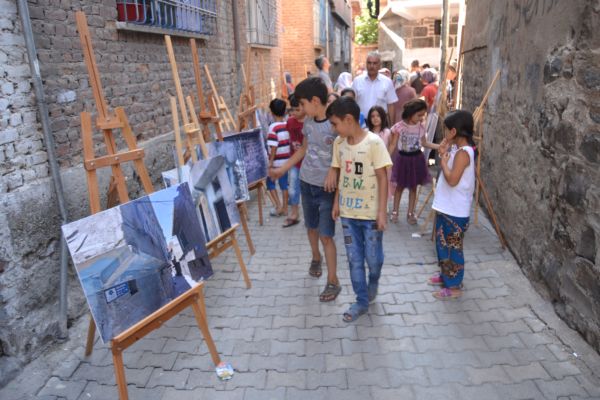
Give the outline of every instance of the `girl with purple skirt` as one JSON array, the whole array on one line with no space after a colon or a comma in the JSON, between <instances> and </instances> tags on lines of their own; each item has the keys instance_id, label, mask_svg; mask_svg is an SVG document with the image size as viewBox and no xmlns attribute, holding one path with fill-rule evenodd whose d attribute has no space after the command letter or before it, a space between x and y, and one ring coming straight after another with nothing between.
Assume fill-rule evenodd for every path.
<instances>
[{"instance_id":1,"label":"girl with purple skirt","mask_svg":"<svg viewBox=\"0 0 600 400\"><path fill-rule=\"evenodd\" d=\"M398 208L404 188L409 188L409 201L407 213L407 222L414 226L417 222L414 211L416 203L416 194L417 186L427 184L432 181L421 147L425 147L437 150L439 145L428 142L426 137L425 116L427 112L427 103L421 99L414 99L405 103L401 121L395 124L391 130L392 136L388 149L393 160L392 174L391 179L396 186L393 203L393 210L391 214L391 221L395 223L398 221Z\"/></svg>"}]
</instances>

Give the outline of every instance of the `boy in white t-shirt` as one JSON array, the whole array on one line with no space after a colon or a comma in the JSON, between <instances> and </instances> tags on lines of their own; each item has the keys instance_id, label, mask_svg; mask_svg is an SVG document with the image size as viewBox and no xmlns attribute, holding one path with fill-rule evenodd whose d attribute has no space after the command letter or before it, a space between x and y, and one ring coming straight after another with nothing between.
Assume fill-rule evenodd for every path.
<instances>
[{"instance_id":1,"label":"boy in white t-shirt","mask_svg":"<svg viewBox=\"0 0 600 400\"><path fill-rule=\"evenodd\" d=\"M333 127L340 136L334 141L331 167L339 176L332 216L335 220L341 215L344 237L352 284L357 300L343 315L343 321L348 322L354 321L361 315L367 312L369 303L375 299L384 258L382 243L383 232L386 227L386 212L388 183L386 167L393 165L383 140L378 135L362 129L359 122L360 108L354 100L348 97L343 97L330 104L327 114ZM369 278L367 283L365 267L365 260L369 268Z\"/></svg>"}]
</instances>

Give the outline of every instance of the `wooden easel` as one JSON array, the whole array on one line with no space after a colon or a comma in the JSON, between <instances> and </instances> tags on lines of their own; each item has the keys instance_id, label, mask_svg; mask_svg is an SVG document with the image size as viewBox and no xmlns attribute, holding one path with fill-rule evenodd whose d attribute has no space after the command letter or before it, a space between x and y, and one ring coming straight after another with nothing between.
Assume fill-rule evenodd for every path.
<instances>
[{"instance_id":1,"label":"wooden easel","mask_svg":"<svg viewBox=\"0 0 600 400\"><path fill-rule=\"evenodd\" d=\"M182 151L182 142L179 136L179 122L177 108L177 103L174 97L171 97L171 109L173 116L173 121L179 165L183 166L185 162L191 157L194 162L198 161L195 149L198 144L205 158L208 158L208 151L204 136L200 131L200 123L190 96L183 100L183 92L170 36L165 35L165 43L167 50L180 109L184 124L183 128L186 135L186 151ZM240 210L242 226L246 237L249 249L251 254L255 254L255 249L247 223L247 210L246 205L242 202L238 202L238 209ZM247 276L246 268L242 258L238 260L248 287L252 286ZM199 88L202 84L201 78L198 73L196 76L196 83ZM196 64L197 58L197 50L194 56L195 43L192 43L192 52ZM237 246L237 240L234 232L231 240L235 240ZM213 115L206 119L214 122ZM218 135L218 139L222 141L223 139L222 135Z\"/></svg>"},{"instance_id":2,"label":"wooden easel","mask_svg":"<svg viewBox=\"0 0 600 400\"><path fill-rule=\"evenodd\" d=\"M287 85L285 77L285 73L283 64L283 60L284 59L280 58L280 70L281 90L281 98L285 101L287 102L288 97L287 90Z\"/></svg>"},{"instance_id":3,"label":"wooden easel","mask_svg":"<svg viewBox=\"0 0 600 400\"><path fill-rule=\"evenodd\" d=\"M241 65L244 81L244 88L240 96L238 108L238 132L240 132L251 127L257 127L256 112L257 107L255 101L254 86L250 84L251 78L250 61L251 49L247 49L247 56L246 65Z\"/></svg>"},{"instance_id":4,"label":"wooden easel","mask_svg":"<svg viewBox=\"0 0 600 400\"><path fill-rule=\"evenodd\" d=\"M476 177L475 200L475 213L474 217L476 225L478 222L479 196L480 191L483 193L484 201L493 223L496 232L500 240L503 250L506 246L506 242L497 222L497 218L483 181L481 177L481 161L483 154L483 123L484 109L494 87L500 76L500 70L498 70L495 75L482 101L473 114L475 134L474 138L477 144L478 154L477 162L475 171Z\"/></svg>"},{"instance_id":5,"label":"wooden easel","mask_svg":"<svg viewBox=\"0 0 600 400\"><path fill-rule=\"evenodd\" d=\"M236 126L234 119L227 105L222 96L220 96L218 92L207 64L204 64L204 69L209 82L211 88L212 102L213 106L220 114L223 125L227 131L231 131L235 130Z\"/></svg>"},{"instance_id":6,"label":"wooden easel","mask_svg":"<svg viewBox=\"0 0 600 400\"><path fill-rule=\"evenodd\" d=\"M114 114L109 112L103 92L99 73L97 67L85 14L80 11L76 13L76 21L80 37L85 63L87 67L98 114L95 126L103 131L107 155L99 157L95 156L93 142L93 130L91 114L87 112L80 113L84 160L84 166L86 170L91 215L101 211L98 183L96 169L111 166L114 186L120 202L125 203L129 198L121 163L133 160L136 171L140 177L144 191L148 194L154 191L143 161L144 151L138 147L125 113L122 108L116 108ZM207 324L202 282L189 291L153 313L111 340L111 349L119 398L123 400L128 400L128 394L122 355L123 351L187 307L192 307L199 327L203 334L215 365L221 361L213 341ZM92 353L96 327L94 320L90 318L85 355L87 356ZM118 152L113 134L113 129L120 129L129 150L124 152Z\"/></svg>"},{"instance_id":7,"label":"wooden easel","mask_svg":"<svg viewBox=\"0 0 600 400\"><path fill-rule=\"evenodd\" d=\"M205 104L205 97L203 91L201 70L197 47L195 39L191 38L190 41L190 45L192 53L192 60L193 64L195 81L196 85L199 104L199 111L198 118L203 128L203 134L206 140L210 135L209 124L213 124L218 140L222 140L222 130L217 111L214 105L212 94L208 97L208 108ZM195 110L192 106L190 110Z\"/></svg>"}]
</instances>

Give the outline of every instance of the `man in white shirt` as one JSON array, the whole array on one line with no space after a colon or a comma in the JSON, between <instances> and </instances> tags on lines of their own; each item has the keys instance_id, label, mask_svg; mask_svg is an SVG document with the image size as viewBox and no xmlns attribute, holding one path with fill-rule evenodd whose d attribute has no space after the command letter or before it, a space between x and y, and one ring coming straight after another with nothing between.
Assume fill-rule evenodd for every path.
<instances>
[{"instance_id":1,"label":"man in white shirt","mask_svg":"<svg viewBox=\"0 0 600 400\"><path fill-rule=\"evenodd\" d=\"M387 109L389 121L393 122L395 117L393 104L398 101L398 99L391 79L379 73L381 66L381 55L377 52L370 52L367 57L367 73L359 76L354 79L352 86L357 96L356 100L363 114L367 116L371 107L377 105Z\"/></svg>"}]
</instances>

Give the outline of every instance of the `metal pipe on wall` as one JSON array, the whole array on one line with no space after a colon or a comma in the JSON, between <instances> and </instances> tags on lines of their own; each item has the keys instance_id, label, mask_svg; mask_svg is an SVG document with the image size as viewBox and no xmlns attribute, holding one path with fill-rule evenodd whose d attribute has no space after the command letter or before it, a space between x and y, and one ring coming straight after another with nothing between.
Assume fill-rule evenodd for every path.
<instances>
[{"instance_id":1,"label":"metal pipe on wall","mask_svg":"<svg viewBox=\"0 0 600 400\"><path fill-rule=\"evenodd\" d=\"M442 8L442 12L441 51L441 55L439 77L440 81L445 75L447 60L447 54L449 35L450 16L449 7L449 0L443 0ZM439 82L440 85L447 84L444 82Z\"/></svg>"},{"instance_id":2,"label":"metal pipe on wall","mask_svg":"<svg viewBox=\"0 0 600 400\"><path fill-rule=\"evenodd\" d=\"M241 63L241 53L240 40L238 16L237 4L237 0L231 0L232 10L234 45L236 61L237 81L237 90L236 97L238 97L242 94L243 82L242 72L240 67ZM248 47L247 51L250 51L250 47ZM246 78L250 81L250 76ZM244 68L248 69L249 65Z\"/></svg>"},{"instance_id":3,"label":"metal pipe on wall","mask_svg":"<svg viewBox=\"0 0 600 400\"><path fill-rule=\"evenodd\" d=\"M44 137L53 184L57 197L59 210L63 224L67 223L68 219L66 204L59 167L56 156L54 139L51 130L49 117L39 65L32 29L27 0L18 0L18 8L21 19L23 31L34 88ZM67 322L67 283L68 253L65 241L61 231L60 261L60 282L59 305L59 339L66 339L68 335Z\"/></svg>"}]
</instances>

